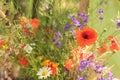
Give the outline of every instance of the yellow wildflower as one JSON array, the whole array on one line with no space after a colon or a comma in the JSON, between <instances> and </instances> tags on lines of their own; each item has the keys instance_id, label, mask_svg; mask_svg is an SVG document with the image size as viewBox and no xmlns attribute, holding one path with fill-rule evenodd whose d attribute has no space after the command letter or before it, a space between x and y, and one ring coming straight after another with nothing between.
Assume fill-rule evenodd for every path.
<instances>
[{"instance_id":1,"label":"yellow wildflower","mask_svg":"<svg viewBox=\"0 0 120 80\"><path fill-rule=\"evenodd\" d=\"M58 67L59 63L53 63L53 67Z\"/></svg>"},{"instance_id":2,"label":"yellow wildflower","mask_svg":"<svg viewBox=\"0 0 120 80\"><path fill-rule=\"evenodd\" d=\"M51 61L47 59L45 60L41 63L41 66L48 66L48 63Z\"/></svg>"},{"instance_id":3,"label":"yellow wildflower","mask_svg":"<svg viewBox=\"0 0 120 80\"><path fill-rule=\"evenodd\" d=\"M43 58L43 56L38 56L37 58L38 60L42 60Z\"/></svg>"},{"instance_id":4,"label":"yellow wildflower","mask_svg":"<svg viewBox=\"0 0 120 80\"><path fill-rule=\"evenodd\" d=\"M5 50L9 47L6 45L5 45L1 47L3 48L1 49Z\"/></svg>"}]
</instances>

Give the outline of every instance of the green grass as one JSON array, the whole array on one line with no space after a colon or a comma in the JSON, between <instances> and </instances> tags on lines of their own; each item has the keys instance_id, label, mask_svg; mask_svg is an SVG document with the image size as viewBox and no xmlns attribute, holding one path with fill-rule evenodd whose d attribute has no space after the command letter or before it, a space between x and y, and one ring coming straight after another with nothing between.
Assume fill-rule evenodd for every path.
<instances>
[{"instance_id":1,"label":"green grass","mask_svg":"<svg viewBox=\"0 0 120 80\"><path fill-rule=\"evenodd\" d=\"M118 14L118 11L120 11L120 1L118 0L93 0L95 1L91 0L90 4L89 15L89 26L95 28L99 33L100 35L102 31L105 27L107 30L107 32L103 35L106 36L107 36L111 34L117 30L115 29L116 27L115 23L114 23L110 20L113 19L113 20L117 18ZM116 65L112 68L114 75L117 76L115 77L120 76L120 61L119 63L120 59L120 52L117 53L115 53L110 59L109 57L108 64L111 65ZM99 9L103 9L104 10L103 19L104 17L103 21L99 21L98 18L100 15L99 16L98 11ZM105 4L103 3L102 5L98 4L102 1L108 1L107 4ZM118 34L117 38L119 38L118 42L119 41L120 43L120 35Z\"/></svg>"}]
</instances>

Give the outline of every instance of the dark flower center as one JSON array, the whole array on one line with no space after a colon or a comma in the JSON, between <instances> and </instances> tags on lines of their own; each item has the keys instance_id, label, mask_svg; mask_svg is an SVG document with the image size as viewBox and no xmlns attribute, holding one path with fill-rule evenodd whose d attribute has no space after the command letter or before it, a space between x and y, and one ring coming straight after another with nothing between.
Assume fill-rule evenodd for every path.
<instances>
[{"instance_id":1,"label":"dark flower center","mask_svg":"<svg viewBox=\"0 0 120 80\"><path fill-rule=\"evenodd\" d=\"M84 39L88 39L89 37L87 34L83 34L83 37Z\"/></svg>"}]
</instances>

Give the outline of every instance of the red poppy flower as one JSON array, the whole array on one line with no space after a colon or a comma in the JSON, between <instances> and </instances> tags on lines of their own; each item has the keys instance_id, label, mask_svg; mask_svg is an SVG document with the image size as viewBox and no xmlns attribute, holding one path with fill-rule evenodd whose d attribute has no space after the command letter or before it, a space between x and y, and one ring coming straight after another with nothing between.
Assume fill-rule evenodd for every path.
<instances>
[{"instance_id":1,"label":"red poppy flower","mask_svg":"<svg viewBox=\"0 0 120 80\"><path fill-rule=\"evenodd\" d=\"M84 48L85 47L88 45L92 45L94 42L95 44L95 42L97 39L97 35L96 31L88 27L85 27L81 30L76 30L76 35L75 33L76 37L76 38L78 45Z\"/></svg>"},{"instance_id":2,"label":"red poppy flower","mask_svg":"<svg viewBox=\"0 0 120 80\"><path fill-rule=\"evenodd\" d=\"M22 59L22 61L21 59L19 63L24 67L26 67L28 63L28 60L25 58Z\"/></svg>"},{"instance_id":3,"label":"red poppy flower","mask_svg":"<svg viewBox=\"0 0 120 80\"><path fill-rule=\"evenodd\" d=\"M38 28L39 24L39 20L35 18L33 19L30 20L30 21L32 25L34 31L36 31Z\"/></svg>"},{"instance_id":4,"label":"red poppy flower","mask_svg":"<svg viewBox=\"0 0 120 80\"><path fill-rule=\"evenodd\" d=\"M50 32L51 31L49 27L46 29L46 34L47 36Z\"/></svg>"},{"instance_id":5,"label":"red poppy flower","mask_svg":"<svg viewBox=\"0 0 120 80\"><path fill-rule=\"evenodd\" d=\"M4 46L6 44L5 41L1 40L0 41L0 46Z\"/></svg>"},{"instance_id":6,"label":"red poppy flower","mask_svg":"<svg viewBox=\"0 0 120 80\"><path fill-rule=\"evenodd\" d=\"M99 53L103 54L104 53L108 50L108 48L107 44L103 44L102 47L97 49Z\"/></svg>"},{"instance_id":7,"label":"red poppy flower","mask_svg":"<svg viewBox=\"0 0 120 80\"><path fill-rule=\"evenodd\" d=\"M22 29L25 33L25 35L27 38L30 34L30 32L28 28L27 27L23 27Z\"/></svg>"},{"instance_id":8,"label":"red poppy flower","mask_svg":"<svg viewBox=\"0 0 120 80\"><path fill-rule=\"evenodd\" d=\"M117 50L119 50L120 49L118 43L117 39L115 38L113 38L111 42L110 50L112 51Z\"/></svg>"},{"instance_id":9,"label":"red poppy flower","mask_svg":"<svg viewBox=\"0 0 120 80\"><path fill-rule=\"evenodd\" d=\"M24 26L25 28L26 24L24 21L20 21L20 25L21 24L23 28Z\"/></svg>"},{"instance_id":10,"label":"red poppy flower","mask_svg":"<svg viewBox=\"0 0 120 80\"><path fill-rule=\"evenodd\" d=\"M27 38L30 34L30 31L29 30L26 26L26 23L23 21L21 21L20 24L22 25L22 29L24 32Z\"/></svg>"},{"instance_id":11,"label":"red poppy flower","mask_svg":"<svg viewBox=\"0 0 120 80\"><path fill-rule=\"evenodd\" d=\"M71 71L69 70L72 70L73 66L73 61L70 59L66 61L64 66L67 70Z\"/></svg>"},{"instance_id":12,"label":"red poppy flower","mask_svg":"<svg viewBox=\"0 0 120 80\"><path fill-rule=\"evenodd\" d=\"M57 68L55 67L51 67L52 75L53 76L56 74L57 70Z\"/></svg>"},{"instance_id":13,"label":"red poppy flower","mask_svg":"<svg viewBox=\"0 0 120 80\"><path fill-rule=\"evenodd\" d=\"M56 74L57 70L57 66L56 65L55 67L53 62L49 62L48 65L51 69L52 73L52 77L53 76Z\"/></svg>"}]
</instances>

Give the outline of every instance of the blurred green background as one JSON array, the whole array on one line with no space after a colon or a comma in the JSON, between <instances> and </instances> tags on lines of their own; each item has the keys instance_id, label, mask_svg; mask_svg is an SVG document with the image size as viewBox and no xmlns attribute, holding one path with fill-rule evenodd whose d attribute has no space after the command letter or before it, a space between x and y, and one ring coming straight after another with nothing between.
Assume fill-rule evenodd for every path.
<instances>
[{"instance_id":1,"label":"blurred green background","mask_svg":"<svg viewBox=\"0 0 120 80\"><path fill-rule=\"evenodd\" d=\"M89 13L90 17L89 15L89 25L97 30L99 34L101 33L104 28L106 28L107 31L106 32L103 37L106 36L110 35L111 34L116 31L117 31L116 26L116 24L111 20L113 20L117 19L118 13L119 11L120 13L120 1L118 0L93 0L95 1L91 0L90 0L90 4ZM112 56L112 57L108 59L108 64L110 65L114 65L114 67L112 69L115 76L117 77L119 76L120 78L120 61L119 63L120 59L120 52L116 53ZM99 9L103 9L104 11L103 17L103 21L98 20L100 15L98 15L98 11ZM120 33L118 33L117 39L118 38L119 38L118 42L120 43L120 35L119 35ZM120 15L119 18L120 20Z\"/></svg>"}]
</instances>

